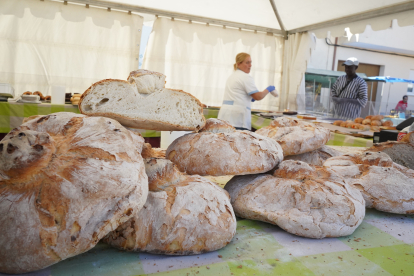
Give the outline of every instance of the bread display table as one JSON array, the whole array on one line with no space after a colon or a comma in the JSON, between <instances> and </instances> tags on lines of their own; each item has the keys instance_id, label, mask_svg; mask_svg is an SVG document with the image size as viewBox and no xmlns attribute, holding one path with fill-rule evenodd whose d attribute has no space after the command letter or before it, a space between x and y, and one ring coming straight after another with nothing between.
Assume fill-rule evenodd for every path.
<instances>
[{"instance_id":1,"label":"bread display table","mask_svg":"<svg viewBox=\"0 0 414 276\"><path fill-rule=\"evenodd\" d=\"M54 105L47 103L37 104L0 102L0 133L8 133L13 129L21 125L24 117L29 117L35 115L45 115L56 112L69 112L80 113L78 107L70 104L60 105ZM368 147L372 146L372 139L367 139L340 134L336 133L332 133L331 138L326 145L349 146ZM252 114L252 128L259 129L267 126L271 123L272 119L264 118L254 114ZM206 119L213 118L217 118L219 109L213 108L207 108L203 110L203 112ZM161 131L149 130L139 130L142 136L147 138L154 137L161 137Z\"/></svg>"},{"instance_id":2,"label":"bread display table","mask_svg":"<svg viewBox=\"0 0 414 276\"><path fill-rule=\"evenodd\" d=\"M168 275L172 276L193 275L229 276L234 275L373 275L412 275L414 271L414 215L404 215L388 214L371 209L367 209L366 217L363 222L351 236L339 238L315 239L302 238L288 233L276 226L256 221L239 219L236 234L231 243L222 249L217 251L199 255L189 256L175 256L153 255L145 253L137 253L121 251L99 242L96 247L85 253L63 261L40 271L26 274L39 276L50 275L55 276L66 275Z\"/></svg>"}]
</instances>

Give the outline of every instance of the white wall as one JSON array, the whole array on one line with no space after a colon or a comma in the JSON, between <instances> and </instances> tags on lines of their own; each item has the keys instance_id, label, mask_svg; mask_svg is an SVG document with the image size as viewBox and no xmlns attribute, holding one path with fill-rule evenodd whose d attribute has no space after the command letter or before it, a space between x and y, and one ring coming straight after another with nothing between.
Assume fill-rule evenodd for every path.
<instances>
[{"instance_id":1,"label":"white wall","mask_svg":"<svg viewBox=\"0 0 414 276\"><path fill-rule=\"evenodd\" d=\"M338 60L345 60L349 57L357 57L361 63L373 64L381 66L380 75L408 79L410 78L410 70L414 70L414 57L407 57L367 51L337 47L335 60L333 62L333 57L334 47L326 44L325 39L319 39L315 38L316 42L309 62L308 63L308 68L312 68L332 70L332 62L334 66L336 72ZM338 44L346 46L353 46L362 47L361 45L375 49L387 49L388 51L399 52L402 54L409 54L412 52L414 56L414 26L400 27L394 23L393 27L386 30L378 31L372 31L368 25L366 31L358 36L343 37L338 39ZM408 83L396 83L392 84L386 83L381 102L381 112L385 112L385 108L389 90L390 92L388 110L395 107L396 103L402 99L402 96L407 94ZM409 95L408 105L408 109L414 110L414 95ZM335 43L335 37L330 37L330 43ZM383 86L379 85L378 90L379 95Z\"/></svg>"}]
</instances>

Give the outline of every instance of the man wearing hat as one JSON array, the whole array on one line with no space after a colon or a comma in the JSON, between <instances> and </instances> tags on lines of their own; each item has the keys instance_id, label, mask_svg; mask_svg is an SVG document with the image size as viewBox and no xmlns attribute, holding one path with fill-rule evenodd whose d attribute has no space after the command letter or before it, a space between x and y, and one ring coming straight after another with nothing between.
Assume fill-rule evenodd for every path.
<instances>
[{"instance_id":1,"label":"man wearing hat","mask_svg":"<svg viewBox=\"0 0 414 276\"><path fill-rule=\"evenodd\" d=\"M356 57L351 57L346 60L343 64L345 68L346 75L340 76L334 84L331 90L331 94L334 105L334 117L344 119L354 119L360 116L361 110L367 103L368 98L367 95L367 84L361 77L357 76L356 71L358 67L359 63Z\"/></svg>"}]
</instances>

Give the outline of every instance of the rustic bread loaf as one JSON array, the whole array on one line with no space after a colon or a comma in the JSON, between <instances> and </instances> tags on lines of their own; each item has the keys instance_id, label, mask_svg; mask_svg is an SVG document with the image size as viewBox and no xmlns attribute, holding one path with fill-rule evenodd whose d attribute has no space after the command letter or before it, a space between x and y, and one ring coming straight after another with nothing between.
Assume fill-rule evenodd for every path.
<instances>
[{"instance_id":1,"label":"rustic bread loaf","mask_svg":"<svg viewBox=\"0 0 414 276\"><path fill-rule=\"evenodd\" d=\"M123 80L115 80L107 79L95 83L84 92L79 103L79 109L84 115L109 117L118 121L124 126L141 129L146 129L170 131L181 130L199 130L204 126L205 122L202 105L197 98L183 91L168 89L156 90L150 94L141 94L134 86Z\"/></svg>"},{"instance_id":2,"label":"rustic bread loaf","mask_svg":"<svg viewBox=\"0 0 414 276\"><path fill-rule=\"evenodd\" d=\"M344 122L341 120L337 120L335 121L334 121L333 125L338 126L339 126Z\"/></svg>"},{"instance_id":3,"label":"rustic bread loaf","mask_svg":"<svg viewBox=\"0 0 414 276\"><path fill-rule=\"evenodd\" d=\"M368 151L361 154L352 154L330 158L324 163L324 167L331 169L348 180L350 184L359 189L364 197L367 208L374 208L381 211L402 214L409 214L414 213L414 171L394 163L390 157L385 152L374 152Z\"/></svg>"},{"instance_id":4,"label":"rustic bread loaf","mask_svg":"<svg viewBox=\"0 0 414 276\"><path fill-rule=\"evenodd\" d=\"M359 117L355 119L354 122L360 124L361 124L364 119L364 118Z\"/></svg>"},{"instance_id":5,"label":"rustic bread loaf","mask_svg":"<svg viewBox=\"0 0 414 276\"><path fill-rule=\"evenodd\" d=\"M394 162L414 170L414 143L410 143L403 141L389 141L387 142L379 143L375 144L367 150L374 152L383 152L390 156L390 157Z\"/></svg>"},{"instance_id":6,"label":"rustic bread loaf","mask_svg":"<svg viewBox=\"0 0 414 276\"><path fill-rule=\"evenodd\" d=\"M217 250L227 245L232 239L236 231L236 221L232 206L227 192L207 179L199 176L186 176L180 173L170 161L165 159L150 158L145 160L146 164L146 173L148 174L150 190L147 201L139 213L105 237L104 242L120 249L131 251L143 251L157 254L176 255L192 255Z\"/></svg>"},{"instance_id":7,"label":"rustic bread loaf","mask_svg":"<svg viewBox=\"0 0 414 276\"><path fill-rule=\"evenodd\" d=\"M151 144L147 143L146 142L143 146L141 154L143 158L157 157L158 158L165 158L165 154L166 150L159 148L152 148Z\"/></svg>"},{"instance_id":8,"label":"rustic bread loaf","mask_svg":"<svg viewBox=\"0 0 414 276\"><path fill-rule=\"evenodd\" d=\"M372 120L371 122L371 126L381 126L382 124L382 122L378 120Z\"/></svg>"},{"instance_id":9,"label":"rustic bread loaf","mask_svg":"<svg viewBox=\"0 0 414 276\"><path fill-rule=\"evenodd\" d=\"M229 192L234 210L237 216L266 222L277 225L288 232L297 235L310 238L317 238L347 236L354 232L365 216L365 202L360 192L346 183L343 178L337 175L331 170L318 167L313 167L301 161L288 160L281 163L273 175L265 174L242 176L235 176L226 184L225 189Z\"/></svg>"},{"instance_id":10,"label":"rustic bread loaf","mask_svg":"<svg viewBox=\"0 0 414 276\"><path fill-rule=\"evenodd\" d=\"M283 160L294 160L301 161L314 166L322 166L325 161L329 158L342 155L342 153L328 146L325 145L320 148L306 153L295 155L286 156Z\"/></svg>"},{"instance_id":11,"label":"rustic bread loaf","mask_svg":"<svg viewBox=\"0 0 414 276\"><path fill-rule=\"evenodd\" d=\"M262 128L256 131L255 133L271 138L279 143L282 147L284 156L300 154L312 151L321 147L328 142L330 135L330 130L312 123L308 123L294 119L282 117L276 119L267 127Z\"/></svg>"},{"instance_id":12,"label":"rustic bread loaf","mask_svg":"<svg viewBox=\"0 0 414 276\"><path fill-rule=\"evenodd\" d=\"M269 171L277 165L283 158L283 153L282 149L278 143L272 139L247 131L237 131L225 121L220 122L220 119L208 119L206 126L198 133L191 133L180 137L173 141L167 149L166 154L166 158L170 160L178 167L180 171L188 174L209 175L217 176L222 175L239 175L260 173ZM225 132L218 132L223 128ZM227 124L227 127L222 125Z\"/></svg>"},{"instance_id":13,"label":"rustic bread loaf","mask_svg":"<svg viewBox=\"0 0 414 276\"><path fill-rule=\"evenodd\" d=\"M143 69L141 69L134 71L130 72L130 74L127 79L130 84L135 85L139 93L146 94L150 94L163 89L165 85L165 80L166 76L164 74L156 72Z\"/></svg>"},{"instance_id":14,"label":"rustic bread loaf","mask_svg":"<svg viewBox=\"0 0 414 276\"><path fill-rule=\"evenodd\" d=\"M367 131L371 129L370 125L360 125L359 128L360 130Z\"/></svg>"},{"instance_id":15,"label":"rustic bread loaf","mask_svg":"<svg viewBox=\"0 0 414 276\"><path fill-rule=\"evenodd\" d=\"M44 268L62 260L82 253L94 247L100 239L126 221L143 207L148 193L148 183L143 161L138 150L143 145L143 139L131 133L114 120L100 117L89 117L78 114L62 112L44 116L35 120L30 120L11 132L0 142L0 273L23 273Z\"/></svg>"},{"instance_id":16,"label":"rustic bread loaf","mask_svg":"<svg viewBox=\"0 0 414 276\"><path fill-rule=\"evenodd\" d=\"M372 121L370 120L372 119L364 119L362 122L362 124L366 125L370 125Z\"/></svg>"}]
</instances>

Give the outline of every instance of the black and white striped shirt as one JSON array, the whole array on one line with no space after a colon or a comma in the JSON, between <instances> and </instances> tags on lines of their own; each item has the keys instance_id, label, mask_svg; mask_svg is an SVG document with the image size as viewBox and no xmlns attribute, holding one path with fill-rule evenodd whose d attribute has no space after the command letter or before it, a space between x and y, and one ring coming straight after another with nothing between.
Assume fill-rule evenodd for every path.
<instances>
[{"instance_id":1,"label":"black and white striped shirt","mask_svg":"<svg viewBox=\"0 0 414 276\"><path fill-rule=\"evenodd\" d=\"M340 76L334 84L331 90L331 96L338 98L333 98L334 104L334 117L338 118L347 119L354 119L360 116L361 110L367 103L368 98L367 95L367 84L361 77L357 76L353 79L351 81L346 88L342 92L342 89L346 86L347 82L346 75L342 75L344 76Z\"/></svg>"}]
</instances>

